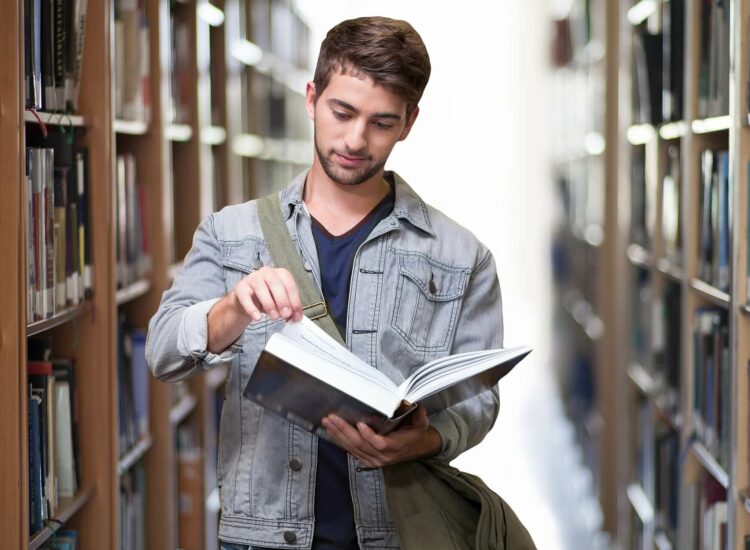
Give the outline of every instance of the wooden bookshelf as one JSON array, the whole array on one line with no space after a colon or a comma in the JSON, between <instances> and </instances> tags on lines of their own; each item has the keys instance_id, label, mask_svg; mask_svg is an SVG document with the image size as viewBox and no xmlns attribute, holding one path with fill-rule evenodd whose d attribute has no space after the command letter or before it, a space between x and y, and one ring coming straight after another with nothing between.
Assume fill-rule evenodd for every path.
<instances>
[{"instance_id":1,"label":"wooden bookshelf","mask_svg":"<svg viewBox=\"0 0 750 550\"><path fill-rule=\"evenodd\" d=\"M710 3L645 0L618 7L609 2L609 16L599 21L616 45L605 58L607 81L598 84L616 92L587 103L586 121L600 111L617 118L615 136L604 132L608 150L618 154L605 157L605 204L619 204L619 209L605 209L603 247L610 243L612 254L582 270L572 269L570 286L603 286L610 299L620 294L626 295L615 314L596 306L611 338L596 343L609 354L592 367L594 372L607 366L607 380L596 387L600 399L610 400L610 414L602 413L603 433L616 439L615 447L599 454L603 463L593 465L594 472L604 470L613 461L616 475L601 480L612 485L600 490L606 528L619 547L690 548L689 526L703 523L698 511L690 511L686 494L703 491L707 479L726 489L728 548L743 549L750 534L750 468L748 443L750 386L750 308L748 304L748 186L750 182L750 129L748 125L749 3L729 0L724 34L731 63L720 54L710 59L718 63L714 88L701 87L703 26ZM665 28L668 40L678 31L683 39L683 55L664 62L683 63L682 74L659 71L658 80L668 75L684 92L681 110L670 111L661 80L657 82L658 95L632 97L638 90L649 91L647 80L634 85L633 59L662 52ZM700 320L711 314L713 343L728 342L713 374L715 402L700 401L708 394L705 364L695 368L695 359L701 351ZM658 483L660 452L676 461L678 498L675 502L652 500ZM730 214L715 225L701 225L709 216L705 200L720 200L723 177L727 177ZM704 185L703 153L710 149L716 172L714 189ZM666 507L680 507L676 526L665 524ZM663 447L666 435L679 438L672 455ZM613 495L626 506L609 507L607 495ZM585 2L575 2L572 14L585 12ZM652 113L642 107L658 99L658 111ZM714 246L706 260L707 229ZM671 24L684 4L682 24ZM704 406L717 407L707 422ZM721 70L728 70L728 85L721 84ZM632 415L634 406L643 407L643 417ZM577 69L574 55L567 74ZM603 77L589 68L588 78ZM714 99L700 95L718 92ZM717 256L723 247L728 256Z\"/></svg>"},{"instance_id":2,"label":"wooden bookshelf","mask_svg":"<svg viewBox=\"0 0 750 550\"><path fill-rule=\"evenodd\" d=\"M217 549L217 523L215 454L218 443L216 406L228 373L223 366L188 381L189 395L173 408L174 386L150 379L148 432L122 458L119 453L118 318L124 313L134 327L146 328L165 291L177 276L197 225L206 215L228 204L240 202L280 185L309 160L301 151L310 145L311 129L303 108L304 83L307 76L307 32L286 32L286 38L293 37L297 57L288 60L274 44L264 44L266 57L275 61L272 67L250 67L231 56L232 45L239 39L254 40L247 23L252 7L250 0L181 1L145 0L142 4L148 27L147 41L149 109L146 117L118 115L115 76L118 69L115 12L116 2L88 2L78 113L31 112L24 109L24 1L12 0L4 5L0 29L0 46L5 54L0 62L0 175L3 181L24 181L26 137L41 135L40 128L73 134L76 146L88 148L90 227L94 280L92 298L42 321L30 322L25 302L27 253L24 186L0 185L0 258L0 304L4 305L0 333L0 447L7 450L0 459L0 525L8 548L38 548L60 528L77 530L80 549L120 548L120 483L136 469L144 469L145 548L177 548L180 517L176 508L178 465L175 437L180 424L196 423L199 436L201 481L197 489L201 512L195 516L200 524L189 526L207 550ZM28 455L26 354L28 336L52 336L54 355L75 358L81 463L81 490L74 498L61 500L57 518L38 533L29 535ZM132 154L146 205L141 226L148 236L149 268L119 289L117 281L117 155ZM261 88L253 91L255 73L266 72L264 78L282 78L283 95L274 100L298 103L299 117L287 115L282 126L254 125L253 116L270 105ZM174 53L170 10L176 10L187 39L183 79L186 107L184 120L173 118L171 59ZM231 147L242 133L254 133L272 154L247 160ZM292 4L284 2L284 9L293 10Z\"/></svg>"}]
</instances>

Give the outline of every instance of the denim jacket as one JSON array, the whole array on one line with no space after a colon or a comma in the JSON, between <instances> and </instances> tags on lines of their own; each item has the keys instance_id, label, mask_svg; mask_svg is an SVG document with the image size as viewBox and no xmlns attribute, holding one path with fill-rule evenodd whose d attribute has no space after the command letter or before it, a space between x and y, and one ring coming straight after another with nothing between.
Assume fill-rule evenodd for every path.
<instances>
[{"instance_id":1,"label":"denim jacket","mask_svg":"<svg viewBox=\"0 0 750 550\"><path fill-rule=\"evenodd\" d=\"M220 425L218 471L221 500L220 538L226 541L272 548L311 548L314 526L314 498L317 456L317 437L241 396L258 356L271 334L280 329L284 321L265 318L249 324L241 337L220 355L207 352L207 316L210 308L246 275L264 265L273 265L261 231L254 200L239 205L229 206L205 219L199 226L182 268L149 325L146 354L151 371L161 380L177 381L227 362L230 366ZM426 203L395 173L385 174L395 184L395 204L392 213L377 225L354 256L345 337L351 351L399 384L415 368L435 358L457 352L501 347L503 331L500 290L494 261L488 249L469 232ZM349 456L349 476L358 538L362 549L398 549L400 544L388 509L381 469L358 469L355 459ZM448 461L480 442L493 425L500 405L496 387L429 418L443 439L439 459ZM309 214L301 199L307 173L302 173L279 193L282 213L308 273L320 289L320 274Z\"/></svg>"}]
</instances>

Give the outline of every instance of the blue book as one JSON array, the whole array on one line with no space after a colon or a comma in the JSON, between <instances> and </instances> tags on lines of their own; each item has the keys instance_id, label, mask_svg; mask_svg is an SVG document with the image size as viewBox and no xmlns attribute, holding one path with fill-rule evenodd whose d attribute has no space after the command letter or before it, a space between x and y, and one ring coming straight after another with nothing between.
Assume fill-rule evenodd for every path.
<instances>
[{"instance_id":1,"label":"blue book","mask_svg":"<svg viewBox=\"0 0 750 550\"><path fill-rule=\"evenodd\" d=\"M30 465L30 488L29 492L30 506L30 532L34 533L42 530L42 485L41 434L40 418L41 400L38 396L32 395L29 400L29 408L30 424L29 437L30 455L29 459Z\"/></svg>"},{"instance_id":2,"label":"blue book","mask_svg":"<svg viewBox=\"0 0 750 550\"><path fill-rule=\"evenodd\" d=\"M146 435L149 431L149 386L150 372L147 365L145 354L146 332L142 330L137 329L132 331L131 336L131 372L136 425L136 432L139 437Z\"/></svg>"}]
</instances>

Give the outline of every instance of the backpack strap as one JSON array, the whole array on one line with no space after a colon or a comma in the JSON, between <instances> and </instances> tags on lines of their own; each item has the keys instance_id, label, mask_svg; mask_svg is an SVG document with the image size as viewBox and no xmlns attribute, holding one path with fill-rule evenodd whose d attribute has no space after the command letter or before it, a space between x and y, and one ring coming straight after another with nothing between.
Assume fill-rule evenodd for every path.
<instances>
[{"instance_id":1,"label":"backpack strap","mask_svg":"<svg viewBox=\"0 0 750 550\"><path fill-rule=\"evenodd\" d=\"M345 346L344 341L328 311L326 304L311 278L303 266L300 255L290 236L285 222L283 218L278 193L272 193L262 198L257 201L259 218L263 235L275 265L287 269L292 275L298 286L303 307L304 314L340 343Z\"/></svg>"}]
</instances>

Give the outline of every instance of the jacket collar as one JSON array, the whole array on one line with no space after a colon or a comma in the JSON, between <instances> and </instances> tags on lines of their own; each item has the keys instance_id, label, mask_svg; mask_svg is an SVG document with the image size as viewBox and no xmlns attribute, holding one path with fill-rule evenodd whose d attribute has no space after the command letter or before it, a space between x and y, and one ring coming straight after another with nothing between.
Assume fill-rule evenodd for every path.
<instances>
[{"instance_id":1,"label":"jacket collar","mask_svg":"<svg viewBox=\"0 0 750 550\"><path fill-rule=\"evenodd\" d=\"M426 205L416 192L395 172L387 170L384 174L385 179L395 187L395 198L393 215L400 220L405 220L415 227L434 237L435 233L430 220ZM296 208L301 208L306 213L302 199L304 187L308 171L307 169L294 178L288 186L280 192L280 201L284 218L289 219Z\"/></svg>"}]
</instances>

